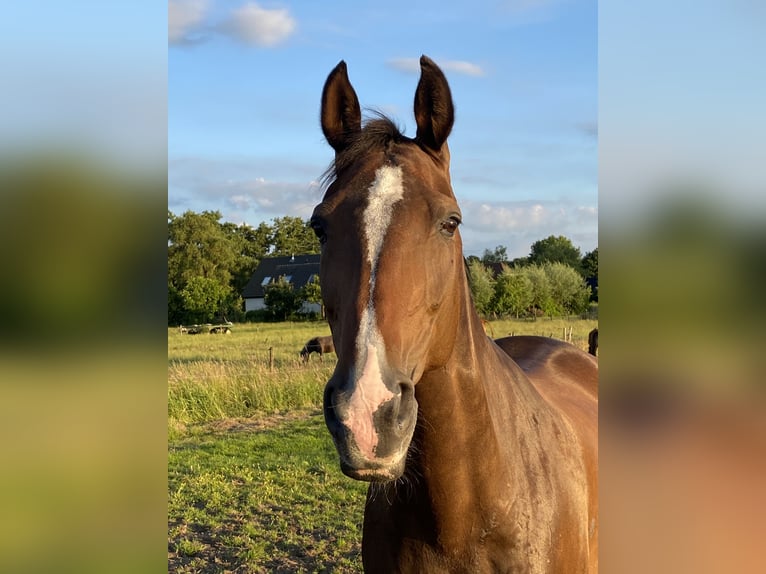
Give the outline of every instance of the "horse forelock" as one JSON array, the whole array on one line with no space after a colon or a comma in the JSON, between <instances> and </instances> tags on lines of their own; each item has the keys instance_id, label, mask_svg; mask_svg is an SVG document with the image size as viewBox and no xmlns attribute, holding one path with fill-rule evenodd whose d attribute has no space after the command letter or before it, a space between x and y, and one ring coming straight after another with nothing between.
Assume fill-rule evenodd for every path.
<instances>
[{"instance_id":1,"label":"horse forelock","mask_svg":"<svg viewBox=\"0 0 766 574\"><path fill-rule=\"evenodd\" d=\"M337 154L333 161L319 180L321 185L325 192L333 182L347 169L358 162L363 161L375 151L387 151L391 149L392 145L407 142L414 142L414 140L404 135L392 119L380 113L375 113L374 117L367 120L361 131L350 136L350 143L344 150Z\"/></svg>"}]
</instances>

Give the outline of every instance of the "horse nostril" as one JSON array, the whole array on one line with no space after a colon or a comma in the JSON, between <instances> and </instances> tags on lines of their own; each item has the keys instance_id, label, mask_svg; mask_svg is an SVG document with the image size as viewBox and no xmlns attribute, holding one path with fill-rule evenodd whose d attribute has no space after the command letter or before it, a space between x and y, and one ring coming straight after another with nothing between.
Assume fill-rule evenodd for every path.
<instances>
[{"instance_id":1,"label":"horse nostril","mask_svg":"<svg viewBox=\"0 0 766 574\"><path fill-rule=\"evenodd\" d=\"M324 393L324 410L325 422L328 429L333 435L337 434L339 423L338 415L337 415L334 403L335 399L335 388L329 383L325 386Z\"/></svg>"},{"instance_id":2,"label":"horse nostril","mask_svg":"<svg viewBox=\"0 0 766 574\"><path fill-rule=\"evenodd\" d=\"M404 430L410 421L411 413L411 404L414 399L414 385L411 381L399 382L399 401L397 417L396 416L397 429L400 431Z\"/></svg>"}]
</instances>

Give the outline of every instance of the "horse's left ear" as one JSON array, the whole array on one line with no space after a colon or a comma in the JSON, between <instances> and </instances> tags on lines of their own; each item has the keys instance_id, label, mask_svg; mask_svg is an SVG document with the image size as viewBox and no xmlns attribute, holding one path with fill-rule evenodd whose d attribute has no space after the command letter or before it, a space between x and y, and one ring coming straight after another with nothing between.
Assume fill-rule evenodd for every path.
<instances>
[{"instance_id":1,"label":"horse's left ear","mask_svg":"<svg viewBox=\"0 0 766 574\"><path fill-rule=\"evenodd\" d=\"M450 89L447 80L440 68L430 59L424 55L420 57L421 75L415 95L414 109L417 126L416 141L436 152L441 151L451 131L454 121L454 108Z\"/></svg>"}]
</instances>

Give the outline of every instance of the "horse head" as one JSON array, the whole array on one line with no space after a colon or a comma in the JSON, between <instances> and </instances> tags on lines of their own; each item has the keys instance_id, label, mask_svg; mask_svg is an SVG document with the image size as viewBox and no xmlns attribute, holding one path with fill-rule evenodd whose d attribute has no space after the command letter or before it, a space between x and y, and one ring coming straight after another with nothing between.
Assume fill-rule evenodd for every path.
<instances>
[{"instance_id":1,"label":"horse head","mask_svg":"<svg viewBox=\"0 0 766 574\"><path fill-rule=\"evenodd\" d=\"M447 140L454 121L453 103L446 77L433 61L424 56L420 59L421 73L413 104L418 132L414 138L405 137L389 119L381 116L362 122L358 98L348 78L346 64L341 61L326 79L322 96L321 125L327 141L335 151L335 158L327 176L329 183L322 201L315 209L310 222L321 243L321 270L322 294L338 357L337 367L326 386L324 398L325 419L339 453L343 473L360 480L386 481L398 478L403 472L417 420L418 407L414 389L424 372L445 366L457 331L457 309L466 284L459 227L461 215L451 187Z\"/></svg>"}]
</instances>

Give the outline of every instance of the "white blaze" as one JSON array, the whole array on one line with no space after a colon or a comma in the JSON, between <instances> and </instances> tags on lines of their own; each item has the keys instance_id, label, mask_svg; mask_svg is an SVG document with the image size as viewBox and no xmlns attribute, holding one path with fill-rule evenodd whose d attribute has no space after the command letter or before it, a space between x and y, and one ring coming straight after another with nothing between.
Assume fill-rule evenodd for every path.
<instances>
[{"instance_id":1,"label":"white blaze","mask_svg":"<svg viewBox=\"0 0 766 574\"><path fill-rule=\"evenodd\" d=\"M381 375L381 359L385 357L385 349L382 337L377 326L374 304L374 292L377 274L377 265L387 230L390 224L394 205L403 198L402 172L400 167L384 166L377 170L375 179L368 190L369 197L367 206L363 215L363 222L367 246L367 260L370 265L370 275L367 307L363 311L356 342L357 360L365 363L355 365L354 373L360 373L349 401L348 419L344 422L351 432L360 451L369 458L374 458L378 439L373 423L373 415L382 404L394 397L393 393L386 388Z\"/></svg>"},{"instance_id":2,"label":"white blaze","mask_svg":"<svg viewBox=\"0 0 766 574\"><path fill-rule=\"evenodd\" d=\"M377 170L375 179L369 189L369 196L368 205L364 213L363 219L365 234L367 241L367 259L371 267L370 283L369 288L370 298L369 307L372 307L372 296L374 289L377 270L377 263L382 247L386 232L390 224L393 208L395 204L403 197L402 172L400 167L383 166Z\"/></svg>"}]
</instances>

